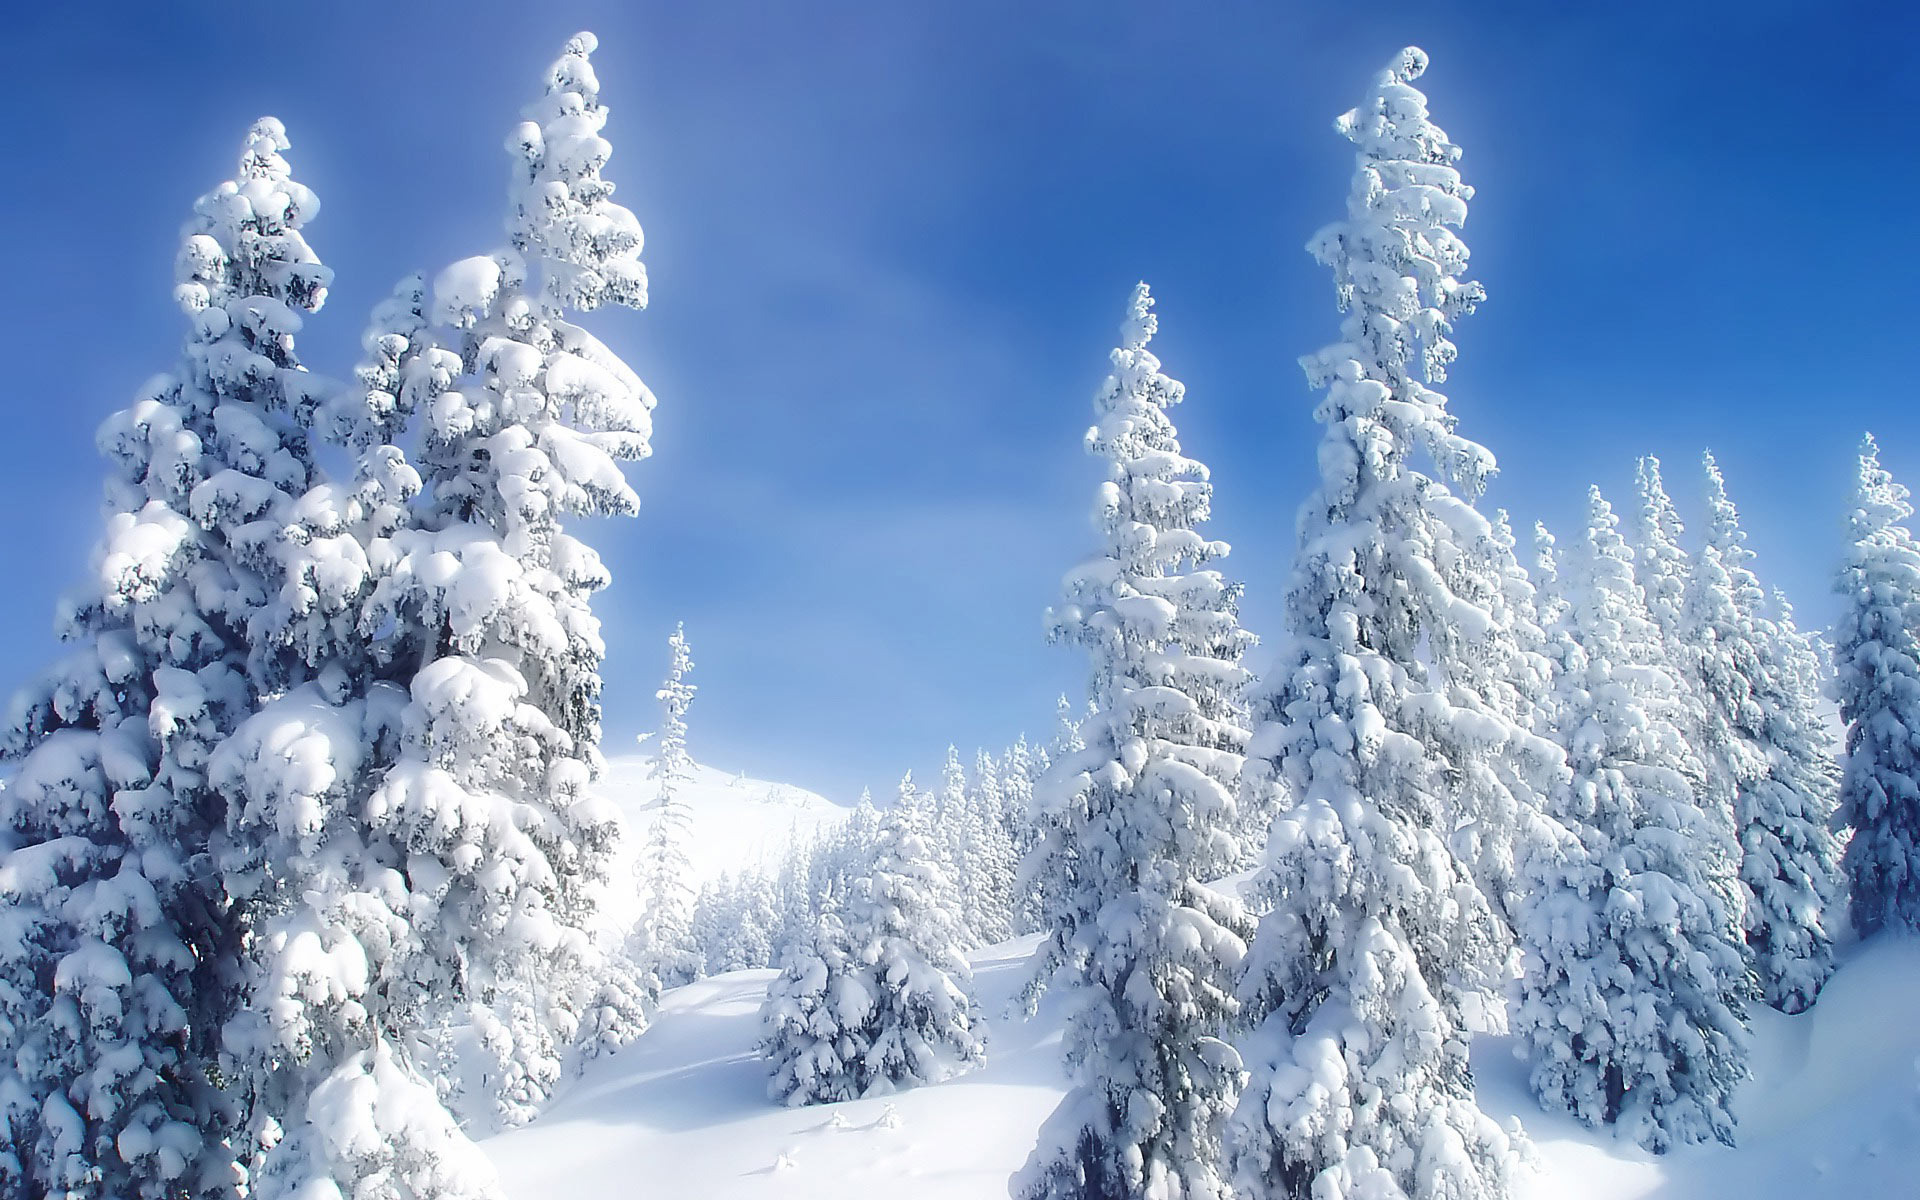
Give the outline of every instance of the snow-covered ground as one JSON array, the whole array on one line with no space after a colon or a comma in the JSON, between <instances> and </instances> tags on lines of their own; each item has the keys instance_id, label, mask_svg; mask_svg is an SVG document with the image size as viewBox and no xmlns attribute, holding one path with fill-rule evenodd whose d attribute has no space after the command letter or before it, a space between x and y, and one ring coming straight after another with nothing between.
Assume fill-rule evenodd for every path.
<instances>
[{"instance_id":1,"label":"snow-covered ground","mask_svg":"<svg viewBox=\"0 0 1920 1200\"><path fill-rule=\"evenodd\" d=\"M912 1196L917 1200L978 1200L1005 1195L1007 1178L1023 1161L1064 1086L1058 1063L1059 1006L1047 1003L1032 1022L1003 1015L1023 978L1034 939L1026 937L973 955L981 1001L990 1019L989 1064L968 1076L884 1098L789 1110L766 1100L764 1066L755 1053L758 1009L771 971L737 972L669 993L654 1026L636 1045L596 1066L533 1125L484 1142L513 1200L621 1200L643 1194L721 1200L765 1196L810 1200L872 1195ZM1474 1053L1482 1106L1501 1123L1516 1115L1530 1134L1537 1159L1520 1200L1869 1200L1920 1195L1920 1024L1912 1018L1920 991L1920 940L1880 940L1856 949L1812 1013L1790 1018L1764 1009L1756 1015L1756 1075L1740 1096L1741 1146L1688 1148L1659 1158L1537 1109L1506 1038L1482 1038Z\"/></svg>"},{"instance_id":2,"label":"snow-covered ground","mask_svg":"<svg viewBox=\"0 0 1920 1200\"><path fill-rule=\"evenodd\" d=\"M1039 1125L1064 1088L1058 1062L1060 1021L1047 1006L1033 1023L993 1020L986 1067L941 1085L831 1106L777 1108L766 1097L766 1071L755 1051L759 1011L771 970L729 973L669 993L652 1028L630 1048L596 1065L533 1125L482 1142L499 1169L511 1200L617 1200L642 1195L724 1198L770 1195L806 1200L875 1195L913 1196L916 1200L969 1200L1004 1195L1007 1175L1022 1161ZM973 956L979 993L989 1015L997 1017L1024 979L1025 960L1035 941L1029 937Z\"/></svg>"},{"instance_id":3,"label":"snow-covered ground","mask_svg":"<svg viewBox=\"0 0 1920 1200\"><path fill-rule=\"evenodd\" d=\"M687 805L691 824L687 849L696 887L726 873L776 864L794 840L807 840L839 824L852 810L804 789L787 784L757 780L696 764L693 777L682 784L679 795ZM611 757L595 791L619 808L625 828L611 871L606 916L624 926L633 919L632 863L656 811L657 785L648 777L654 760L649 753Z\"/></svg>"},{"instance_id":4,"label":"snow-covered ground","mask_svg":"<svg viewBox=\"0 0 1920 1200\"><path fill-rule=\"evenodd\" d=\"M959 1079L882 1098L793 1110L766 1099L766 1071L756 1052L758 1010L772 971L735 972L668 993L652 1027L633 1047L595 1064L532 1125L484 1141L512 1200L620 1200L644 1194L719 1200L764 1196L811 1200L891 1193L921 1200L974 1200L1002 1196L1065 1087L1058 1060L1062 1013L1051 999L1030 1022L1007 1014L1036 939L1024 938L973 954L977 990L989 1024L988 1065ZM1920 1194L1920 940L1880 939L1853 948L1812 1013L1790 1018L1760 1007L1755 1013L1755 1076L1739 1095L1740 1146L1696 1146L1658 1157L1538 1110L1507 1038L1481 1037L1473 1053L1482 1107L1503 1124L1516 1117L1528 1133L1535 1161L1520 1200L1858 1200ZM776 860L791 840L829 829L850 811L808 791L700 767L685 791L693 821L689 852L699 879ZM626 854L639 843L653 810L648 756L613 759L600 786L629 822Z\"/></svg>"}]
</instances>

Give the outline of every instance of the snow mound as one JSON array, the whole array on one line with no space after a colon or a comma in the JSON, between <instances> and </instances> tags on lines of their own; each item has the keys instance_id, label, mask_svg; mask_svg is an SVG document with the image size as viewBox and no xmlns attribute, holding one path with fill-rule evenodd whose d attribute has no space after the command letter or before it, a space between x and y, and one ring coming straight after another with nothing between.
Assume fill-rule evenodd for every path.
<instances>
[{"instance_id":1,"label":"snow mound","mask_svg":"<svg viewBox=\"0 0 1920 1200\"><path fill-rule=\"evenodd\" d=\"M1005 1195L1008 1178L1024 1161L1065 1087L1058 1060L1062 1012L1050 999L1031 1022L1004 1016L1037 940L1029 936L971 956L989 1036L987 1066L945 1083L861 1101L787 1109L766 1099L766 1067L755 1051L759 1007L772 971L736 972L668 993L655 1024L636 1044L595 1065L532 1125L482 1142L513 1200L620 1200L640 1192L728 1200L776 1193L787 1200L837 1200L852 1195L911 1195L917 1200L975 1200ZM1688 1147L1661 1157L1538 1110L1508 1038L1480 1037L1473 1052L1480 1102L1503 1125L1516 1116L1530 1134L1537 1162L1524 1176L1517 1200L1790 1200L1911 1195L1920 1171L1920 1025L1910 1018L1920 990L1920 940L1881 937L1852 952L1812 1012L1791 1018L1763 1008L1755 1014L1755 1077L1736 1096L1741 1146Z\"/></svg>"},{"instance_id":2,"label":"snow mound","mask_svg":"<svg viewBox=\"0 0 1920 1200\"><path fill-rule=\"evenodd\" d=\"M724 874L777 865L790 844L807 841L839 825L852 811L812 792L787 784L756 780L695 763L692 778L682 782L679 795L688 808L690 827L686 846L695 888ZM593 791L619 809L624 831L611 871L605 910L607 917L625 927L636 914L632 866L657 810L658 786L650 777L653 755L636 754L610 758Z\"/></svg>"}]
</instances>

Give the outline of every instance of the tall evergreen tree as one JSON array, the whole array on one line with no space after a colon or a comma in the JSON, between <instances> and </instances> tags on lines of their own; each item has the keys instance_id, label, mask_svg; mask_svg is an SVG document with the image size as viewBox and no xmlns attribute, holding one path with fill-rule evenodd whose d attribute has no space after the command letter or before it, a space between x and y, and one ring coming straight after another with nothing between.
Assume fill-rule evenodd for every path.
<instances>
[{"instance_id":1,"label":"tall evergreen tree","mask_svg":"<svg viewBox=\"0 0 1920 1200\"><path fill-rule=\"evenodd\" d=\"M1561 738L1570 749L1571 778L1547 798L1553 834L1537 841L1526 865L1532 882L1520 924L1524 968L1513 1024L1532 1061L1531 1082L1542 1103L1594 1125L1612 1123L1653 1151L1710 1137L1732 1141L1731 1090L1746 1075L1745 978L1737 928L1712 881L1711 864L1732 858L1732 848L1694 802L1704 768L1675 719L1687 696L1634 576L1634 552L1618 534L1614 513L1595 488L1575 602L1569 603L1554 579L1549 539L1541 532L1543 585L1551 588L1550 660L1554 662L1553 701Z\"/></svg>"},{"instance_id":2,"label":"tall evergreen tree","mask_svg":"<svg viewBox=\"0 0 1920 1200\"><path fill-rule=\"evenodd\" d=\"M1835 628L1836 698L1847 730L1840 812L1854 831L1843 858L1850 887L1852 923L1863 937L1884 929L1920 929L1920 550L1907 526L1913 512L1908 491L1881 466L1878 445L1869 434L1861 447L1857 488L1849 518L1849 549L1835 584L1846 605Z\"/></svg>"},{"instance_id":3,"label":"tall evergreen tree","mask_svg":"<svg viewBox=\"0 0 1920 1200\"><path fill-rule=\"evenodd\" d=\"M682 791L693 770L687 751L685 717L697 687L687 679L693 667L682 624L669 639L670 661L667 679L656 695L663 712L650 778L656 785L655 813L637 865L643 906L635 932L635 953L641 966L641 983L650 998L657 1002L661 990L690 982L698 972L691 931L691 868L686 851L691 819Z\"/></svg>"},{"instance_id":4,"label":"tall evergreen tree","mask_svg":"<svg viewBox=\"0 0 1920 1200\"><path fill-rule=\"evenodd\" d=\"M1461 151L1429 120L1425 96L1411 85L1428 64L1425 53L1409 47L1376 77L1365 101L1335 124L1358 149L1346 218L1318 232L1308 249L1332 270L1344 317L1340 340L1301 361L1314 387L1327 389L1314 414L1324 428L1318 489L1303 508L1287 600L1287 642L1254 697L1256 724L1244 784L1277 810L1260 887L1274 899L1251 948L1239 993L1259 1027L1244 1045L1252 1075L1229 1127L1229 1163L1239 1192L1250 1197L1399 1195L1456 1199L1506 1196L1515 1162L1505 1134L1475 1106L1467 1057L1466 1009L1485 1007L1504 977L1509 940L1488 897L1448 844L1457 828L1476 823L1498 849L1503 809L1538 801L1511 791L1522 779L1549 778L1559 758L1494 699L1512 669L1513 635L1496 622L1503 575L1495 531L1472 507L1495 465L1489 451L1458 434L1445 397L1421 381L1440 382L1456 353L1450 330L1484 295L1464 278L1469 252L1457 234L1472 194L1454 165ZM1417 470L1413 455L1424 452L1438 475Z\"/></svg>"},{"instance_id":5,"label":"tall evergreen tree","mask_svg":"<svg viewBox=\"0 0 1920 1200\"><path fill-rule=\"evenodd\" d=\"M965 941L970 946L981 944L979 929L981 921L980 898L971 855L980 840L974 824L977 815L969 801L965 772L957 747L949 743L942 768L940 788L932 795L930 808L926 812L923 833L936 865L950 886Z\"/></svg>"},{"instance_id":6,"label":"tall evergreen tree","mask_svg":"<svg viewBox=\"0 0 1920 1200\"><path fill-rule=\"evenodd\" d=\"M1790 1013L1810 1006L1833 969L1833 948L1825 920L1838 886L1840 846L1830 828L1837 803L1838 774L1816 706L1817 679L1807 677L1794 655L1797 630L1784 630L1765 614L1766 596L1751 568L1753 556L1715 460L1710 453L1704 459L1710 517L1706 543L1687 596L1689 640L1704 689L1738 756L1732 758L1735 826L1739 842L1745 937L1765 1002Z\"/></svg>"},{"instance_id":7,"label":"tall evergreen tree","mask_svg":"<svg viewBox=\"0 0 1920 1200\"><path fill-rule=\"evenodd\" d=\"M1205 466L1183 454L1167 410L1185 396L1147 347L1157 324L1145 284L1135 288L1085 444L1108 465L1095 516L1102 554L1067 574L1064 603L1049 616L1054 638L1082 646L1091 658L1093 710L1080 730L1086 746L1055 761L1036 801L1047 812L1032 875L1059 874L1068 884L1041 948L1040 966L1071 987L1073 1007L1062 1044L1074 1085L1013 1187L1022 1198L1224 1196L1219 1170L1220 1128L1241 1078L1239 1059L1221 1037L1236 1008L1230 991L1243 950L1244 917L1236 901L1203 883L1234 860L1235 789L1247 733L1235 722L1246 675L1238 662L1253 640L1236 620L1239 587L1203 565L1227 554L1227 544L1203 537L1212 499Z\"/></svg>"},{"instance_id":8,"label":"tall evergreen tree","mask_svg":"<svg viewBox=\"0 0 1920 1200\"><path fill-rule=\"evenodd\" d=\"M286 685L274 640L253 637L253 623L271 608L281 537L314 474L302 423L325 387L303 370L293 350L302 315L321 307L330 278L301 233L319 207L314 194L291 177L281 123L265 117L250 129L235 177L201 198L184 232L174 296L190 322L181 362L102 426L98 445L113 466L106 493L107 530L94 556L92 577L62 603L58 627L72 654L18 697L3 749L23 761L0 799L0 821L18 844L0 867L0 1149L0 1192L29 1197L221 1195L233 1173L228 1101L210 1076L222 1024L241 1004L232 967L242 923L212 867L223 802L208 784L208 756L263 695Z\"/></svg>"}]
</instances>

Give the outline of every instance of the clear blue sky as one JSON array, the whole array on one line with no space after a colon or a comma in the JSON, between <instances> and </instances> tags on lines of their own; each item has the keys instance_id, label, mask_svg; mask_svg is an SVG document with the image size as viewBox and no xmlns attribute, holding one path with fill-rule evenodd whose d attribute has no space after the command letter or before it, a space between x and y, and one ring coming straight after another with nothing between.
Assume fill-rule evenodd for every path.
<instances>
[{"instance_id":1,"label":"clear blue sky","mask_svg":"<svg viewBox=\"0 0 1920 1200\"><path fill-rule=\"evenodd\" d=\"M1176 417L1188 449L1215 469L1217 532L1232 542L1250 627L1271 637L1314 451L1313 400L1294 361L1336 333L1331 287L1300 246L1343 206L1352 156L1329 125L1401 44L1422 44L1434 59L1423 85L1479 193L1465 234L1491 299L1459 332L1462 359L1447 388L1463 426L1502 460L1492 500L1573 535L1589 480L1627 501L1634 455L1657 452L1688 515L1703 445L1720 455L1768 579L1822 625L1859 432L1874 429L1896 474L1920 486L1913 225L1920 180L1918 5L1901 3L1140 3L555 3L214 5L14 5L0 21L0 223L8 241L0 313L7 433L0 441L1 687L10 690L53 654L52 601L83 569L98 526L94 427L172 360L181 325L168 296L176 233L194 197L227 174L247 122L266 112L286 121L296 174L323 198L309 238L338 280L302 345L310 366L344 373L367 311L397 278L498 244L508 128L566 35L591 27L616 156L608 173L647 228L654 307L592 322L660 394L654 458L631 469L645 512L589 531L617 576L598 606L608 630L607 749L650 727L671 624L684 618L699 666L690 742L702 760L847 796L962 749L1048 732L1054 694L1083 678L1075 653L1043 644L1040 620L1063 570L1092 547L1086 519L1098 471L1079 446L1130 284L1149 280L1163 320L1155 350L1190 390Z\"/></svg>"}]
</instances>

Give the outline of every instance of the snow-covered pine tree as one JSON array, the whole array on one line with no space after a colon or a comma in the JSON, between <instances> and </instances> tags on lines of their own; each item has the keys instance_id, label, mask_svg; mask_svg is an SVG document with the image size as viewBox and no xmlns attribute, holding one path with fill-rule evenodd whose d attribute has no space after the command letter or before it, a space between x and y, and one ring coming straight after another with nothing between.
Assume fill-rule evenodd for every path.
<instances>
[{"instance_id":1,"label":"snow-covered pine tree","mask_svg":"<svg viewBox=\"0 0 1920 1200\"><path fill-rule=\"evenodd\" d=\"M786 922L776 906L773 881L763 870L748 868L735 875L725 875L703 888L696 898L693 913L694 934L708 975L777 965L780 959L776 942L782 938Z\"/></svg>"},{"instance_id":2,"label":"snow-covered pine tree","mask_svg":"<svg viewBox=\"0 0 1920 1200\"><path fill-rule=\"evenodd\" d=\"M770 878L774 917L770 940L771 954L768 965L778 965L788 947L804 941L823 909L816 902L812 887L813 868L823 846L819 839L805 836L795 827L790 832L779 866Z\"/></svg>"},{"instance_id":3,"label":"snow-covered pine tree","mask_svg":"<svg viewBox=\"0 0 1920 1200\"><path fill-rule=\"evenodd\" d=\"M663 989L690 983L698 972L691 927L691 869L686 850L691 818L682 791L693 770L687 751L685 717L697 687L687 678L693 666L682 624L669 639L670 661L666 680L656 695L663 711L650 777L656 785L653 820L636 866L640 885L642 908L635 930L633 952L641 970L641 986L655 1003Z\"/></svg>"},{"instance_id":4,"label":"snow-covered pine tree","mask_svg":"<svg viewBox=\"0 0 1920 1200\"><path fill-rule=\"evenodd\" d=\"M971 973L963 952L964 934L957 910L945 899L953 893L920 834L915 810L895 807L880 824L867 874L854 881L844 904L845 926L854 959L870 972L874 1002L863 1063L862 1095L940 1080L977 1064L984 1058L983 1032L971 990Z\"/></svg>"},{"instance_id":5,"label":"snow-covered pine tree","mask_svg":"<svg viewBox=\"0 0 1920 1200\"><path fill-rule=\"evenodd\" d=\"M1570 748L1572 778L1548 796L1547 813L1556 835L1540 839L1525 864L1532 883L1519 925L1524 962L1514 1029L1532 1063L1531 1084L1544 1106L1572 1114L1589 1125L1612 1124L1650 1150L1732 1134L1731 1091L1746 1076L1745 971L1737 928L1714 885L1712 865L1733 855L1720 830L1694 804L1704 767L1676 720L1688 698L1634 576L1635 552L1621 538L1611 508L1594 488L1587 541L1571 604L1552 579L1550 551L1543 551L1543 586L1552 586L1550 643L1559 734Z\"/></svg>"},{"instance_id":6,"label":"snow-covered pine tree","mask_svg":"<svg viewBox=\"0 0 1920 1200\"><path fill-rule=\"evenodd\" d=\"M816 912L836 912L842 909L855 881L866 873L881 823L880 813L872 802L870 790L864 787L851 815L820 842L812 875L812 897Z\"/></svg>"},{"instance_id":7,"label":"snow-covered pine tree","mask_svg":"<svg viewBox=\"0 0 1920 1200\"><path fill-rule=\"evenodd\" d=\"M1056 699L1056 716L1054 733L1045 750L1045 756L1049 763L1084 749L1085 743L1081 728L1086 714L1077 712L1072 702L1066 694L1062 692Z\"/></svg>"},{"instance_id":8,"label":"snow-covered pine tree","mask_svg":"<svg viewBox=\"0 0 1920 1200\"><path fill-rule=\"evenodd\" d=\"M527 1098L503 1101L495 1116L508 1124L523 1120L557 1079L552 1063L577 1034L601 1043L637 1033L637 1011L625 1030L604 1028L605 1018L631 1008L600 994L608 977L584 932L617 829L611 809L587 790L598 770L600 636L589 598L609 580L595 552L565 530L567 516L631 514L638 503L617 462L646 456L653 396L617 356L563 315L611 303L641 308L647 301L639 225L600 174L612 150L600 134L607 116L589 58L596 41L585 33L573 38L547 73L546 92L511 135L510 249L453 264L433 280L426 340L411 371L444 370L448 383L425 406L421 526L391 538L392 569L375 592L370 623L397 625L390 653L413 662L401 760L389 768L371 806L373 820L449 871L429 901L446 936L428 949L441 968L458 967L466 987L446 989L452 1021L488 1004L516 1026L511 1060L495 1063L495 1074ZM602 1015L601 1029L579 1027L589 1010Z\"/></svg>"},{"instance_id":9,"label":"snow-covered pine tree","mask_svg":"<svg viewBox=\"0 0 1920 1200\"><path fill-rule=\"evenodd\" d=\"M1068 884L1038 954L1036 982L1049 975L1072 991L1063 1049L1074 1084L1013 1186L1023 1198L1221 1196L1220 1128L1241 1080L1240 1059L1221 1037L1237 1011L1231 991L1244 946L1245 917L1237 902L1205 884L1234 859L1235 789L1247 733L1236 721L1247 675L1238 662L1254 640L1236 620L1240 587L1204 565L1226 555L1228 545L1204 537L1212 493L1204 465L1184 455L1167 410L1185 395L1147 347L1157 327L1148 288L1134 288L1085 444L1107 467L1094 514L1102 552L1066 575L1064 603L1048 615L1051 637L1085 648L1091 662L1092 711L1079 730L1086 747L1056 759L1036 793L1046 817L1027 877L1058 873Z\"/></svg>"},{"instance_id":10,"label":"snow-covered pine tree","mask_svg":"<svg viewBox=\"0 0 1920 1200\"><path fill-rule=\"evenodd\" d=\"M1511 631L1513 651L1509 669L1495 683L1501 708L1532 732L1551 741L1555 735L1550 695L1553 676L1547 621L1539 586L1519 559L1516 539L1507 510L1498 509L1492 526L1501 579L1496 608L1496 622ZM1544 544L1536 540L1534 555L1536 563L1553 568L1551 537L1547 535Z\"/></svg>"},{"instance_id":11,"label":"snow-covered pine tree","mask_svg":"<svg viewBox=\"0 0 1920 1200\"><path fill-rule=\"evenodd\" d=\"M1008 883L1012 934L1022 935L1042 928L1040 896L1034 881L1025 877L1023 867L1039 835L1032 815L1034 782L1042 772L1035 749L1022 734L1003 756L997 768L1003 798L1003 819L1012 850L1012 868Z\"/></svg>"},{"instance_id":12,"label":"snow-covered pine tree","mask_svg":"<svg viewBox=\"0 0 1920 1200\"><path fill-rule=\"evenodd\" d=\"M1869 434L1861 447L1857 488L1849 516L1849 547L1835 585L1845 604L1834 632L1835 694L1847 733L1840 806L1843 819L1854 829L1844 855L1853 924L1863 937L1883 929L1920 930L1920 551L1907 524L1913 513L1908 490L1880 465L1878 445Z\"/></svg>"},{"instance_id":13,"label":"snow-covered pine tree","mask_svg":"<svg viewBox=\"0 0 1920 1200\"><path fill-rule=\"evenodd\" d=\"M1473 1200L1507 1195L1515 1167L1507 1136L1475 1106L1468 1060L1467 1011L1486 1004L1502 983L1509 942L1489 898L1448 845L1456 828L1477 826L1485 864L1498 864L1513 835L1512 814L1530 811L1560 757L1498 701L1510 689L1514 636L1498 622L1504 568L1495 531L1472 507L1495 465L1489 451L1458 434L1445 397L1420 381L1439 382L1455 355L1451 327L1483 298L1481 286L1463 279L1469 252L1456 233L1472 193L1454 166L1461 152L1429 118L1424 95L1412 86L1428 56L1409 47L1376 77L1366 100L1335 124L1359 148L1346 219L1320 230L1308 249L1332 269L1344 317L1339 341L1301 360L1321 399L1320 487L1302 509L1287 604L1287 643L1257 690L1244 790L1277 811L1259 887L1275 900L1255 936L1238 994L1259 1026L1243 1045L1252 1073L1229 1127L1229 1164L1235 1186L1247 1197L1397 1195ZM1416 469L1417 452L1433 462L1435 477ZM1512 794L1524 780L1536 795Z\"/></svg>"},{"instance_id":14,"label":"snow-covered pine tree","mask_svg":"<svg viewBox=\"0 0 1920 1200\"><path fill-rule=\"evenodd\" d=\"M920 797L924 805L922 833L934 861L947 885L959 919L963 938L968 946L980 945L981 901L975 864L971 858L982 842L974 823L977 815L969 799L964 768L956 745L949 744L943 764L939 789L930 796Z\"/></svg>"},{"instance_id":15,"label":"snow-covered pine tree","mask_svg":"<svg viewBox=\"0 0 1920 1200\"><path fill-rule=\"evenodd\" d=\"M965 827L970 841L964 856L970 875L964 882L974 896L974 933L981 944L996 944L1011 937L1014 914L1014 881L1018 866L1012 833L1006 821L1006 803L996 760L984 750L977 750L967 798L970 815Z\"/></svg>"},{"instance_id":16,"label":"snow-covered pine tree","mask_svg":"<svg viewBox=\"0 0 1920 1200\"><path fill-rule=\"evenodd\" d=\"M702 885L694 897L691 920L693 937L701 962L701 976L717 974L736 969L741 965L732 961L732 946L737 928L732 916L731 880L723 875Z\"/></svg>"},{"instance_id":17,"label":"snow-covered pine tree","mask_svg":"<svg viewBox=\"0 0 1920 1200\"><path fill-rule=\"evenodd\" d=\"M1687 644L1695 656L1703 689L1734 748L1734 817L1739 845L1745 937L1764 1000L1784 1012L1798 1012L1810 1007L1833 968L1833 948L1825 920L1838 888L1840 846L1830 827L1838 799L1838 774L1816 706L1815 679L1806 678L1790 642L1799 632L1783 630L1765 615L1766 595L1750 566L1754 556L1711 453L1704 457L1709 515L1706 540L1687 593Z\"/></svg>"},{"instance_id":18,"label":"snow-covered pine tree","mask_svg":"<svg viewBox=\"0 0 1920 1200\"><path fill-rule=\"evenodd\" d=\"M854 960L846 931L838 914L828 913L819 918L809 941L789 947L761 1009L760 1053L769 1061L769 1097L790 1106L857 1099L864 1094L874 1003L871 974Z\"/></svg>"},{"instance_id":19,"label":"snow-covered pine tree","mask_svg":"<svg viewBox=\"0 0 1920 1200\"><path fill-rule=\"evenodd\" d=\"M112 465L106 496L107 529L94 557L92 577L63 601L58 626L73 653L16 699L3 750L24 760L0 800L0 821L19 844L0 867L0 1174L0 1192L25 1196L208 1196L225 1187L234 1170L229 1099L210 1079L222 1023L241 1004L232 967L242 925L209 864L222 809L206 778L209 755L266 691L284 685L270 640L249 641L250 622L269 607L281 532L314 475L302 423L326 387L302 369L292 347L303 314L320 308L330 277L301 234L319 201L290 175L281 123L265 117L249 130L236 177L201 198L183 234L174 296L190 322L180 366L101 426L99 446Z\"/></svg>"},{"instance_id":20,"label":"snow-covered pine tree","mask_svg":"<svg viewBox=\"0 0 1920 1200\"><path fill-rule=\"evenodd\" d=\"M737 942L740 959L735 969L760 969L776 965L779 960L787 924L786 915L780 903L775 878L764 870L750 869L742 872L737 881L736 907L733 918L737 925Z\"/></svg>"}]
</instances>

